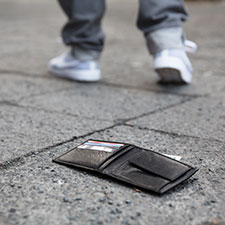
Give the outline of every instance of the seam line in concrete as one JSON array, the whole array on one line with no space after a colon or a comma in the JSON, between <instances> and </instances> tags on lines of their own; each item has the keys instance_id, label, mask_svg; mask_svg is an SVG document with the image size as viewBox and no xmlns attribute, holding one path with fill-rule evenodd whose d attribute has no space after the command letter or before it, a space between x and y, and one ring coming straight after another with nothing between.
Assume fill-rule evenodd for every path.
<instances>
[{"instance_id":1,"label":"seam line in concrete","mask_svg":"<svg viewBox=\"0 0 225 225\"><path fill-rule=\"evenodd\" d=\"M60 88L53 91L46 92L33 94L34 95L24 96L23 96L18 99L14 101L15 100L9 101L11 100L0 100L0 104L11 105L17 106L20 107L26 108L26 106L20 105L19 106L19 102L20 102L25 99L39 96L43 96L48 94L52 94L64 91L68 89L68 87L64 87L66 88ZM30 107L32 106L27 106Z\"/></svg>"},{"instance_id":2,"label":"seam line in concrete","mask_svg":"<svg viewBox=\"0 0 225 225\"><path fill-rule=\"evenodd\" d=\"M28 77L34 79L38 79L38 78L42 79L46 79L50 80L55 78L50 76L45 76L43 73L43 75L32 73L34 75L31 75L31 73L27 73L22 71L14 70L0 70L0 74L15 75L23 77ZM47 70L46 73L47 75Z\"/></svg>"},{"instance_id":3,"label":"seam line in concrete","mask_svg":"<svg viewBox=\"0 0 225 225\"><path fill-rule=\"evenodd\" d=\"M63 87L65 88L59 88L52 91L48 91L40 93L32 94L34 95L24 96L20 97L17 101L17 102L21 102L22 100L34 97L43 96L50 94L52 94L65 91L66 90L68 90L68 87Z\"/></svg>"},{"instance_id":4,"label":"seam line in concrete","mask_svg":"<svg viewBox=\"0 0 225 225\"><path fill-rule=\"evenodd\" d=\"M176 95L174 96L190 97L194 98L201 97L207 97L208 95L209 94L201 95L197 95L197 94L195 95L191 94L177 93L169 91L162 90L164 91L154 89L142 88L134 87L136 86L126 85L116 84L108 82L102 82L100 83L106 86L109 86L114 87L127 89L138 90L146 91L156 93L165 94Z\"/></svg>"},{"instance_id":5,"label":"seam line in concrete","mask_svg":"<svg viewBox=\"0 0 225 225\"><path fill-rule=\"evenodd\" d=\"M197 99L195 98L190 97L188 98L183 100L177 103L176 103L163 107L160 108L146 113L144 113L138 116L131 117L127 119L117 120L117 121L122 123L123 124L124 124L131 121L147 116L160 112L161 112L168 109L181 105L194 99Z\"/></svg>"},{"instance_id":6,"label":"seam line in concrete","mask_svg":"<svg viewBox=\"0 0 225 225\"><path fill-rule=\"evenodd\" d=\"M2 100L1 102L0 100L0 105L6 105L11 106L18 107L17 103L8 101L6 100Z\"/></svg>"},{"instance_id":7,"label":"seam line in concrete","mask_svg":"<svg viewBox=\"0 0 225 225\"><path fill-rule=\"evenodd\" d=\"M169 108L175 107L175 106L183 104L188 101L192 100L192 98L189 98L178 103L170 105L166 107L163 107L157 110L152 111L147 113L144 113L138 116L127 119L122 120L118 120L114 125L110 126L97 130L96 130L80 136L75 136L69 139L41 149L34 151L32 151L28 153L23 155L7 161L0 164L0 169L7 169L12 166L18 165L19 164L23 164L23 159L31 156L35 154L40 154L38 153L46 152L51 149L76 140L87 137L96 133L98 133L103 132L107 130L112 129L118 126L126 125L126 121L127 122L149 115L165 110Z\"/></svg>"},{"instance_id":8,"label":"seam line in concrete","mask_svg":"<svg viewBox=\"0 0 225 225\"><path fill-rule=\"evenodd\" d=\"M124 124L124 126L126 126L139 129L142 130L151 131L165 135L173 136L181 138L191 138L200 140L211 141L219 143L225 144L225 142L221 140L212 138L208 138L196 136L189 135L176 133L177 132L171 132L155 129L151 129L146 127L142 127L137 125L128 124Z\"/></svg>"},{"instance_id":9,"label":"seam line in concrete","mask_svg":"<svg viewBox=\"0 0 225 225\"><path fill-rule=\"evenodd\" d=\"M176 96L187 97L197 98L200 97L210 97L210 95L208 94L194 94L177 93L170 91L162 90L164 91L154 89L142 88L137 87L129 85L122 84L118 84L107 82L102 81L98 83L101 85L117 88L124 89L136 90L149 92L163 94L168 94ZM31 78L38 79L36 78L43 79L52 80L56 79L52 76L52 77L41 76L39 75L36 76L33 76L28 73L23 72L19 71L14 71L0 70L0 74L3 73L14 75L17 75ZM67 87L63 88L60 88L56 90L47 92L34 94L29 96L24 96L17 100L19 102L25 99L28 99L34 97L43 96L54 93L63 92L63 91L71 89L73 87Z\"/></svg>"},{"instance_id":10,"label":"seam line in concrete","mask_svg":"<svg viewBox=\"0 0 225 225\"><path fill-rule=\"evenodd\" d=\"M65 116L69 116L75 118L89 119L92 120L94 119L98 121L113 122L110 120L99 118L95 118L84 116L75 115L70 113L65 113L53 110L48 110L43 108L35 107L31 106L21 105L17 103L8 101L4 100L6 101L0 101L0 105L6 105L14 107L16 107L24 109L30 109L40 111L47 113L57 114L58 115Z\"/></svg>"},{"instance_id":11,"label":"seam line in concrete","mask_svg":"<svg viewBox=\"0 0 225 225\"><path fill-rule=\"evenodd\" d=\"M153 89L143 88L139 88L134 86L128 85L122 84L124 85L107 82L101 81L103 82L99 82L99 84L106 86L124 89L138 90L150 92L154 93L167 94L178 96L189 97L206 97L210 95L208 94L202 94L204 95L198 94L194 94L176 93L171 91L163 90L164 91ZM31 75L28 73L23 72L19 71L4 70L0 70L0 73L10 74L13 75L17 75L21 76L26 77L37 79L37 78L41 79L54 80L55 78L53 76L51 77L42 76L37 74L37 76L33 75ZM22 97L22 99L24 99L36 96L43 96L50 93L60 92L66 90L71 89L67 87L68 88L56 90L55 92L49 92L36 94L31 96L26 96Z\"/></svg>"},{"instance_id":12,"label":"seam line in concrete","mask_svg":"<svg viewBox=\"0 0 225 225\"><path fill-rule=\"evenodd\" d=\"M7 162L0 163L0 169L3 170L7 169L10 167L18 165L23 164L24 158L30 157L30 156L39 154L40 153L46 152L51 149L57 147L74 141L80 139L87 137L96 133L103 132L109 129L111 129L117 126L118 126L118 124L114 124L114 125L97 130L93 131L83 135L79 136L75 136L67 140L57 143L53 145L49 146L33 151L29 152L25 154L15 158L11 160L5 161Z\"/></svg>"}]
</instances>

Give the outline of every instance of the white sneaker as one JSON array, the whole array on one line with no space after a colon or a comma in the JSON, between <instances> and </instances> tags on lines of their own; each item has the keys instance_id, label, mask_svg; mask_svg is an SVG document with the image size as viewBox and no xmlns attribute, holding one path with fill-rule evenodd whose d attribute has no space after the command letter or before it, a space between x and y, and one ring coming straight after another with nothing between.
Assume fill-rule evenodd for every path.
<instances>
[{"instance_id":1,"label":"white sneaker","mask_svg":"<svg viewBox=\"0 0 225 225\"><path fill-rule=\"evenodd\" d=\"M55 58L54 58L49 62L48 67L49 71L54 75L58 77L72 79L72 80L88 82L92 82L100 80L101 76L101 73L99 67L98 62L94 61L79 61L76 59L74 57L71 53L71 51L69 51L65 53Z\"/></svg>"},{"instance_id":2,"label":"white sneaker","mask_svg":"<svg viewBox=\"0 0 225 225\"><path fill-rule=\"evenodd\" d=\"M160 81L160 82L169 83L185 83L187 84L191 82L193 73L193 69L190 61L185 51L192 52L196 51L197 47L198 46L194 43L190 41L186 41L185 44L186 49L167 49L162 51L154 56L154 68L158 75L159 75Z\"/></svg>"}]
</instances>

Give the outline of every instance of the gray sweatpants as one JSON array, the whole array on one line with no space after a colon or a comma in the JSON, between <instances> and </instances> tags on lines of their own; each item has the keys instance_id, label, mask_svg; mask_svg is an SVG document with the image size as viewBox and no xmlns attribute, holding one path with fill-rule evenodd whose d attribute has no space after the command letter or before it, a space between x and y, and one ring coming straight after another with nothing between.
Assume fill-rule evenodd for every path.
<instances>
[{"instance_id":1,"label":"gray sweatpants","mask_svg":"<svg viewBox=\"0 0 225 225\"><path fill-rule=\"evenodd\" d=\"M58 0L68 17L68 21L62 31L63 40L65 44L71 46L76 57L81 60L90 60L98 58L104 46L104 34L101 26L101 22L105 9L105 0ZM164 49L173 48L183 48L183 35L182 24L187 18L187 12L184 7L183 0L139 0L139 10L137 22L138 28L144 33L149 51L153 55Z\"/></svg>"}]
</instances>

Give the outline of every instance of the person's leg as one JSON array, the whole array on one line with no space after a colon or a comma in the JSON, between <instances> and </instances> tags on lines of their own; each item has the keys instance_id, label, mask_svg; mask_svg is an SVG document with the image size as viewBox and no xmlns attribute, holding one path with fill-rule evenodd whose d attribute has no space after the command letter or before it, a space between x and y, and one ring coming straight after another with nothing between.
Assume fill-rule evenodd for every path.
<instances>
[{"instance_id":1,"label":"person's leg","mask_svg":"<svg viewBox=\"0 0 225 225\"><path fill-rule=\"evenodd\" d=\"M182 0L139 0L139 14L137 24L138 28L142 30L146 38L147 46L149 50L150 54L152 54L154 58L154 66L156 71L160 76L163 81L169 82L178 81L189 83L191 79L192 73L192 68L190 63L184 51L184 36L183 32L182 23L187 20L188 15ZM183 74L180 74L177 67L174 68L174 64L181 64L180 69L185 70L183 73L184 79L180 76ZM167 56L162 58L161 55L168 55L168 50L173 58L175 54L176 60L171 59L170 61Z\"/></svg>"},{"instance_id":2,"label":"person's leg","mask_svg":"<svg viewBox=\"0 0 225 225\"><path fill-rule=\"evenodd\" d=\"M83 81L96 81L100 79L100 70L98 64L98 60L104 44L104 35L101 26L101 20L104 14L105 8L105 0L58 0L62 8L68 17L68 21L64 27L62 31L62 37L65 44L71 48L70 51L57 57L53 59L49 62L49 70L53 75L65 78L69 78L74 80Z\"/></svg>"},{"instance_id":3,"label":"person's leg","mask_svg":"<svg viewBox=\"0 0 225 225\"><path fill-rule=\"evenodd\" d=\"M103 48L104 42L104 35L101 26L101 20L104 14L105 8L105 1L103 0L58 0L62 8L68 17L68 21L64 27L62 31L62 35L64 43L70 46L74 49L74 53L76 57L81 60L94 59L98 59L99 56Z\"/></svg>"},{"instance_id":4,"label":"person's leg","mask_svg":"<svg viewBox=\"0 0 225 225\"><path fill-rule=\"evenodd\" d=\"M183 34L182 29L182 23L187 20L188 15L186 9L185 11L184 5L182 0L139 0L139 12L137 24L138 28L142 30L147 40L148 47L150 51L150 53L154 55L164 49L182 47L182 38Z\"/></svg>"}]
</instances>

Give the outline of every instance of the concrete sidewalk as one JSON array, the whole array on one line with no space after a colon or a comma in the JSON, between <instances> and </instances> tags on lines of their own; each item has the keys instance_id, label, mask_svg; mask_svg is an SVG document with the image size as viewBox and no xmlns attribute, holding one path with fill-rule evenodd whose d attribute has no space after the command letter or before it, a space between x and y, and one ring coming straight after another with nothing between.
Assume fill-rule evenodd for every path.
<instances>
[{"instance_id":1,"label":"concrete sidewalk","mask_svg":"<svg viewBox=\"0 0 225 225\"><path fill-rule=\"evenodd\" d=\"M224 3L189 3L191 18L185 26L188 38L197 42L200 50L191 57L195 70L195 76L192 85L179 87L171 86L161 86L156 83L156 77L152 69L152 61L147 52L142 34L135 28L135 17L137 9L137 0L116 0L108 1L108 9L104 23L107 38L106 47L101 60L101 67L103 71L103 82L92 84L83 84L55 78L48 74L46 64L53 57L65 50L59 39L59 31L66 19L55 1L33 0L0 0L0 125L1 129L0 138L1 155L0 160L0 224L58 225L81 224L87 225L116 224L192 225L224 224L225 218L225 66L225 54ZM144 192L81 170L68 168L52 163L52 158L60 155L88 138L128 142L151 149L158 152L183 156L182 161L200 168L199 172L188 181L161 197Z\"/></svg>"}]
</instances>

